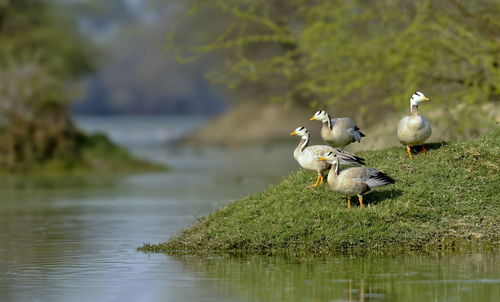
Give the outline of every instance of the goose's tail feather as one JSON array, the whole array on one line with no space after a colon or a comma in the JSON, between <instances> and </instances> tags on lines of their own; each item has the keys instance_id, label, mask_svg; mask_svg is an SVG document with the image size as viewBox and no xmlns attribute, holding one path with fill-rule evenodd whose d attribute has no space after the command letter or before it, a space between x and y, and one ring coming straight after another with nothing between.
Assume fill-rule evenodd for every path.
<instances>
[{"instance_id":1,"label":"goose's tail feather","mask_svg":"<svg viewBox=\"0 0 500 302\"><path fill-rule=\"evenodd\" d=\"M361 131L356 125L354 128L354 131L352 131L353 138L353 142L358 141L356 142L360 142L362 137L363 137L367 136L363 133Z\"/></svg>"}]
</instances>

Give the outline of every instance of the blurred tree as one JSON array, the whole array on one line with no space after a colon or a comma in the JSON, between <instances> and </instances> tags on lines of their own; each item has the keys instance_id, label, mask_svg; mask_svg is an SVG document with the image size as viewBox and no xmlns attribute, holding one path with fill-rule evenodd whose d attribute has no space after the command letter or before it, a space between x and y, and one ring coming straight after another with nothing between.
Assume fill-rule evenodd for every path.
<instances>
[{"instance_id":1,"label":"blurred tree","mask_svg":"<svg viewBox=\"0 0 500 302\"><path fill-rule=\"evenodd\" d=\"M181 62L191 62L207 55L221 59L210 76L214 81L226 84L229 88L240 88L251 83L265 85L270 94L263 94L266 99L320 106L350 107L361 113L372 112L385 103L387 109L407 107L407 100L413 91L422 90L441 103L462 102L470 105L500 100L500 2L496 0L466 1L460 0L386 0L376 1L354 0L190 0L190 10L180 19L175 29L170 32L169 47Z\"/></svg>"},{"instance_id":2,"label":"blurred tree","mask_svg":"<svg viewBox=\"0 0 500 302\"><path fill-rule=\"evenodd\" d=\"M75 77L90 72L93 67L91 57L92 49L82 36L78 32L72 19L66 18L49 2L40 0L4 0L4 4L0 6L0 49L0 64L5 64L10 60L25 61L36 60L47 67L52 74L60 78Z\"/></svg>"},{"instance_id":3,"label":"blurred tree","mask_svg":"<svg viewBox=\"0 0 500 302\"><path fill-rule=\"evenodd\" d=\"M82 140L82 136L72 123L68 111L69 99L69 81L92 70L91 50L80 37L71 20L64 18L49 2L41 0L1 0L0 6L0 168L13 170L26 169L56 158L71 160L78 154L78 143Z\"/></svg>"},{"instance_id":4,"label":"blurred tree","mask_svg":"<svg viewBox=\"0 0 500 302\"><path fill-rule=\"evenodd\" d=\"M80 134L73 126L67 111L67 98L63 93L62 82L52 76L42 64L32 62L19 64L12 63L0 69L0 116L1 120L0 131L0 167L11 170L26 169L54 158L75 159L78 153L77 143L80 139Z\"/></svg>"},{"instance_id":5,"label":"blurred tree","mask_svg":"<svg viewBox=\"0 0 500 302\"><path fill-rule=\"evenodd\" d=\"M174 0L165 1L149 0L134 1L112 0L107 1L95 0L56 0L68 15L75 16L82 31L100 46L101 55L95 73L85 79L86 94L72 104L72 110L78 114L207 114L220 112L224 108L224 104L203 75L203 70L206 63L202 59L196 64L180 66L174 59L165 54L165 33L172 24L173 17L185 9L185 5Z\"/></svg>"},{"instance_id":6,"label":"blurred tree","mask_svg":"<svg viewBox=\"0 0 500 302\"><path fill-rule=\"evenodd\" d=\"M237 99L259 101L279 98L300 103L307 103L303 94L295 94L292 88L299 82L302 76L298 64L297 40L293 29L295 21L300 20L300 5L297 1L265 0L245 1L241 0L233 1L208 1L192 0L186 14L179 18L177 23L169 33L167 49L173 52L180 63L191 63L207 56L210 62L208 76L213 82L225 84L230 88L238 90Z\"/></svg>"},{"instance_id":7,"label":"blurred tree","mask_svg":"<svg viewBox=\"0 0 500 302\"><path fill-rule=\"evenodd\" d=\"M128 1L118 0L105 0L107 1L91 0L76 1L68 0L52 0L59 3L66 13L74 17L78 20L80 28L85 32L94 35L97 33L102 36L101 39L105 41L106 38L109 38L109 34L121 26L123 26L135 21L136 17L127 4ZM143 5L149 0L142 0Z\"/></svg>"}]
</instances>

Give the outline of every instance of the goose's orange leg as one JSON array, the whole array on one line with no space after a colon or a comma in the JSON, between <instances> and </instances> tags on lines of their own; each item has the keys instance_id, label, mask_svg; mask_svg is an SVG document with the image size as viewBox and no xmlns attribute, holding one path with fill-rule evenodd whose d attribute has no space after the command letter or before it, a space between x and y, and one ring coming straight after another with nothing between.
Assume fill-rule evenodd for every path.
<instances>
[{"instance_id":1,"label":"goose's orange leg","mask_svg":"<svg viewBox=\"0 0 500 302\"><path fill-rule=\"evenodd\" d=\"M349 195L347 198L347 208L351 208L351 198Z\"/></svg>"},{"instance_id":2,"label":"goose's orange leg","mask_svg":"<svg viewBox=\"0 0 500 302\"><path fill-rule=\"evenodd\" d=\"M407 152L410 159L412 159L412 157L411 150L409 146L406 146Z\"/></svg>"},{"instance_id":3,"label":"goose's orange leg","mask_svg":"<svg viewBox=\"0 0 500 302\"><path fill-rule=\"evenodd\" d=\"M317 187L320 181L321 175L318 175L316 182L309 187L315 188Z\"/></svg>"},{"instance_id":4,"label":"goose's orange leg","mask_svg":"<svg viewBox=\"0 0 500 302\"><path fill-rule=\"evenodd\" d=\"M360 208L363 208L363 197L364 196L360 195L358 197L360 205Z\"/></svg>"}]
</instances>

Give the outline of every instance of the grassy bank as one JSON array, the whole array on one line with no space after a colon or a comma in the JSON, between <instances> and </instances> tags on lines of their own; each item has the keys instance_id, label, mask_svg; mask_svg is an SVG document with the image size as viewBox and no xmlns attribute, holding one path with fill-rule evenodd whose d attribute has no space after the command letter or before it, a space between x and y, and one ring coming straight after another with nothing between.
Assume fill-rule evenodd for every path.
<instances>
[{"instance_id":1,"label":"grassy bank","mask_svg":"<svg viewBox=\"0 0 500 302\"><path fill-rule=\"evenodd\" d=\"M89 136L88 134L82 146L81 156L82 158L82 163L81 168L84 170L97 170L97 171L113 173L118 172L133 172L156 171L166 170L167 167L141 159L135 157L127 151L124 147L117 145L109 140L104 134L94 134Z\"/></svg>"},{"instance_id":2,"label":"grassy bank","mask_svg":"<svg viewBox=\"0 0 500 302\"><path fill-rule=\"evenodd\" d=\"M264 191L231 203L202 218L167 242L157 245L145 244L141 250L158 252L178 250L202 251L213 250L249 250L259 252L272 251L297 252L340 252L353 249L370 250L396 249L401 250L415 250L489 244L498 244L500 237L500 129L490 134L473 140L428 145L430 150L426 155L415 156L414 160L407 159L403 147L396 147L381 151L372 151L358 154L365 157L368 166L377 168L387 173L397 180L396 184L381 189L366 196L368 207L347 209L344 197L331 191L325 186L315 189L305 189L315 178L314 172L302 170L294 172L278 184Z\"/></svg>"}]
</instances>

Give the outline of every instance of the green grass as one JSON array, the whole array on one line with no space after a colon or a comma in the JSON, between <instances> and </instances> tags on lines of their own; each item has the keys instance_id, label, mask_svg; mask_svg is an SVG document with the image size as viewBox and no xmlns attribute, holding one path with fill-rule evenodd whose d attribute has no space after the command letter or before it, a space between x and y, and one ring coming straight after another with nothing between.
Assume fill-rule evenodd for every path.
<instances>
[{"instance_id":1,"label":"green grass","mask_svg":"<svg viewBox=\"0 0 500 302\"><path fill-rule=\"evenodd\" d=\"M289 253L303 252L324 253L349 251L420 250L474 246L496 245L500 238L500 130L496 129L493 133L473 140L428 145L428 154L414 156L413 160L407 159L403 146L380 151L371 151L358 154L366 159L367 166L376 168L392 176L398 182L365 196L368 206L360 210L356 201L353 208L347 210L345 197L331 191L325 186L315 189L304 188L315 180L315 172L300 170L292 173L278 184L270 187L264 191L231 203L202 218L167 242L158 245L146 244L140 249L147 251L227 251L242 250L258 252L278 251Z\"/></svg>"}]
</instances>

